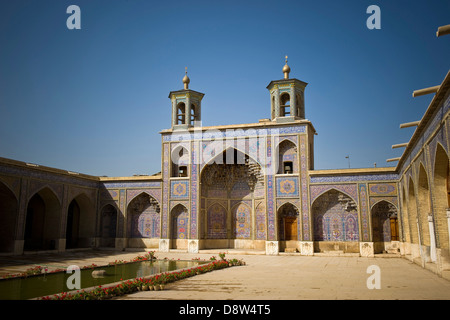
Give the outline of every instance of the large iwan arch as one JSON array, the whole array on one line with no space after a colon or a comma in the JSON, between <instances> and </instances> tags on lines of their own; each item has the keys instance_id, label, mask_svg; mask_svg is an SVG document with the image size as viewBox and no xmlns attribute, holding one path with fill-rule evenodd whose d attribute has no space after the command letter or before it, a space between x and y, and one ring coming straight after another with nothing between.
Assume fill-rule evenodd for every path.
<instances>
[{"instance_id":1,"label":"large iwan arch","mask_svg":"<svg viewBox=\"0 0 450 320\"><path fill-rule=\"evenodd\" d=\"M315 251L323 251L338 250L346 252L359 252L359 246L358 244L359 238L358 215L357 206L353 199L347 195L335 189L330 189L315 199L311 206L314 230Z\"/></svg>"}]
</instances>

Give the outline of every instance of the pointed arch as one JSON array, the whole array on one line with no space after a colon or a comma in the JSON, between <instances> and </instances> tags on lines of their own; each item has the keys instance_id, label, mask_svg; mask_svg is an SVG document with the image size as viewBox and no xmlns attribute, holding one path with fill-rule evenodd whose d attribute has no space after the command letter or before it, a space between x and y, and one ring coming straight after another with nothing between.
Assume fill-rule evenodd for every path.
<instances>
[{"instance_id":1,"label":"pointed arch","mask_svg":"<svg viewBox=\"0 0 450 320\"><path fill-rule=\"evenodd\" d=\"M402 212L401 210L402 216L402 223L403 239L406 243L407 242L411 243L411 232L409 214L407 202L407 186L405 182L402 187Z\"/></svg>"},{"instance_id":2,"label":"pointed arch","mask_svg":"<svg viewBox=\"0 0 450 320\"><path fill-rule=\"evenodd\" d=\"M279 239L282 241L298 240L301 239L300 235L300 219L299 208L291 202L286 202L277 210L278 232Z\"/></svg>"},{"instance_id":3,"label":"pointed arch","mask_svg":"<svg viewBox=\"0 0 450 320\"><path fill-rule=\"evenodd\" d=\"M87 248L95 245L94 241L96 225L96 209L95 205L90 198L85 192L81 192L71 200L68 206L66 225L66 248L70 249L73 248Z\"/></svg>"},{"instance_id":4,"label":"pointed arch","mask_svg":"<svg viewBox=\"0 0 450 320\"><path fill-rule=\"evenodd\" d=\"M238 180L245 181L252 193L258 183L260 187L264 182L262 168L260 164L251 157L238 149L233 147L229 147L219 154L214 157L211 161L200 170L201 194L205 196L205 191L214 186L220 184L220 189L223 191L230 191ZM218 157L222 157L219 161L215 162ZM224 192L223 193L222 197L226 197L226 193ZM232 163L227 163L227 160Z\"/></svg>"},{"instance_id":5,"label":"pointed arch","mask_svg":"<svg viewBox=\"0 0 450 320\"><path fill-rule=\"evenodd\" d=\"M399 208L397 204L393 201L392 200L387 198L388 197L381 197L381 198L376 200L375 202L371 203L370 208L371 209L376 205L383 201L388 203L393 206L398 210L399 210Z\"/></svg>"},{"instance_id":6,"label":"pointed arch","mask_svg":"<svg viewBox=\"0 0 450 320\"><path fill-rule=\"evenodd\" d=\"M159 208L160 206L160 204L158 200L156 195L152 194L147 190L137 190L137 193L133 194L132 195L128 200L127 198L127 209L128 207L132 201L138 197L145 195L149 197L151 202L154 203L155 201Z\"/></svg>"},{"instance_id":7,"label":"pointed arch","mask_svg":"<svg viewBox=\"0 0 450 320\"><path fill-rule=\"evenodd\" d=\"M159 238L161 225L160 206L157 200L152 196L143 190L142 192L135 196L129 203L127 207L127 233L129 238Z\"/></svg>"},{"instance_id":8,"label":"pointed arch","mask_svg":"<svg viewBox=\"0 0 450 320\"><path fill-rule=\"evenodd\" d=\"M450 180L449 157L443 146L438 142L436 149L435 155L433 185L434 183L433 198L434 198L433 205L433 210L435 214L435 221L437 237L438 242L437 246L443 249L449 249L449 239L448 226L446 214L447 208L450 208Z\"/></svg>"},{"instance_id":9,"label":"pointed arch","mask_svg":"<svg viewBox=\"0 0 450 320\"><path fill-rule=\"evenodd\" d=\"M47 186L43 186L40 190L31 195L27 203L27 208L25 221L24 238L24 250L43 250L56 249L56 245L60 234L61 216L62 214L60 202L54 190Z\"/></svg>"},{"instance_id":10,"label":"pointed arch","mask_svg":"<svg viewBox=\"0 0 450 320\"><path fill-rule=\"evenodd\" d=\"M3 181L0 181L0 252L5 253L9 253L14 251L15 232L17 223L18 213L18 201L14 193L7 184L3 183Z\"/></svg>"},{"instance_id":11,"label":"pointed arch","mask_svg":"<svg viewBox=\"0 0 450 320\"><path fill-rule=\"evenodd\" d=\"M390 202L386 200L381 200L374 205L371 210L372 214L372 228L373 242L383 242L398 241L398 227L397 218L398 220L397 208Z\"/></svg>"},{"instance_id":12,"label":"pointed arch","mask_svg":"<svg viewBox=\"0 0 450 320\"><path fill-rule=\"evenodd\" d=\"M52 185L45 183L47 184L40 184L34 188L30 189L27 201L29 201L35 194L39 194L41 191L46 190L48 189L56 198L60 205L62 205L62 202L60 198L60 195L55 188L51 186Z\"/></svg>"},{"instance_id":13,"label":"pointed arch","mask_svg":"<svg viewBox=\"0 0 450 320\"><path fill-rule=\"evenodd\" d=\"M118 207L110 203L103 206L100 211L100 234L101 242L100 246L105 247L115 247L115 241L117 233L117 224L118 218L117 220Z\"/></svg>"},{"instance_id":14,"label":"pointed arch","mask_svg":"<svg viewBox=\"0 0 450 320\"><path fill-rule=\"evenodd\" d=\"M284 92L280 94L280 112L279 116L282 117L290 116L294 114L293 113L291 109L291 108L295 107L290 105L290 94L286 92Z\"/></svg>"},{"instance_id":15,"label":"pointed arch","mask_svg":"<svg viewBox=\"0 0 450 320\"><path fill-rule=\"evenodd\" d=\"M235 239L251 239L252 231L251 233L252 227L252 212L251 207L247 204L241 201L233 206L231 210L233 217L233 230Z\"/></svg>"},{"instance_id":16,"label":"pointed arch","mask_svg":"<svg viewBox=\"0 0 450 320\"><path fill-rule=\"evenodd\" d=\"M408 185L408 201L407 203L409 216L411 239L411 243L417 244L419 243L419 239L417 223L417 209L415 191L415 186L412 178L410 175Z\"/></svg>"},{"instance_id":17,"label":"pointed arch","mask_svg":"<svg viewBox=\"0 0 450 320\"><path fill-rule=\"evenodd\" d=\"M227 154L230 156L233 151L233 164L245 164L249 162L257 164L262 171L264 167L260 162L250 155L244 150L243 151L241 146L228 146L230 147L221 148L221 150L207 161L206 161L201 164L201 168L199 174L201 176L206 167L210 165L217 164L227 164L226 159Z\"/></svg>"},{"instance_id":18,"label":"pointed arch","mask_svg":"<svg viewBox=\"0 0 450 320\"><path fill-rule=\"evenodd\" d=\"M179 102L176 107L177 114L176 119L176 124L186 124L186 117L190 115L186 115L186 104L183 102Z\"/></svg>"},{"instance_id":19,"label":"pointed arch","mask_svg":"<svg viewBox=\"0 0 450 320\"><path fill-rule=\"evenodd\" d=\"M19 199L20 190L18 186L20 181L21 180L17 181L17 185L15 189L14 186L14 182L10 181L5 177L0 176L0 184L3 184L5 188L9 189L9 191L13 194L17 201L18 197Z\"/></svg>"},{"instance_id":20,"label":"pointed arch","mask_svg":"<svg viewBox=\"0 0 450 320\"><path fill-rule=\"evenodd\" d=\"M314 241L359 241L358 215L357 206L353 199L341 191L331 188L317 197L314 201L311 207L312 215L314 223Z\"/></svg>"},{"instance_id":21,"label":"pointed arch","mask_svg":"<svg viewBox=\"0 0 450 320\"><path fill-rule=\"evenodd\" d=\"M357 199L353 196L346 190L345 190L339 186L335 185L331 186L327 186L324 188L318 193L313 196L312 197L310 201L311 201L311 207L313 206L315 201L320 197L326 193L330 191L338 192L346 196L352 200L355 205L357 204Z\"/></svg>"},{"instance_id":22,"label":"pointed arch","mask_svg":"<svg viewBox=\"0 0 450 320\"><path fill-rule=\"evenodd\" d=\"M430 246L430 236L428 222L428 215L431 215L430 190L428 180L428 175L422 162L420 162L419 167L417 194L418 200L418 213L421 229L422 241L422 245Z\"/></svg>"},{"instance_id":23,"label":"pointed arch","mask_svg":"<svg viewBox=\"0 0 450 320\"><path fill-rule=\"evenodd\" d=\"M218 202L216 202L207 208L207 239L227 239L227 209Z\"/></svg>"},{"instance_id":24,"label":"pointed arch","mask_svg":"<svg viewBox=\"0 0 450 320\"><path fill-rule=\"evenodd\" d=\"M188 177L189 175L190 154L186 145L182 145L181 144L173 148L171 154L171 177Z\"/></svg>"},{"instance_id":25,"label":"pointed arch","mask_svg":"<svg viewBox=\"0 0 450 320\"><path fill-rule=\"evenodd\" d=\"M286 138L279 142L276 148L276 154L278 155L277 160L278 174L294 174L298 173L298 150L297 146L294 142Z\"/></svg>"},{"instance_id":26,"label":"pointed arch","mask_svg":"<svg viewBox=\"0 0 450 320\"><path fill-rule=\"evenodd\" d=\"M170 214L172 223L171 228L171 239L175 240L173 244L175 248L179 248L181 243L177 243L177 240L185 240L189 238L189 213L187 207L180 203L173 207Z\"/></svg>"}]
</instances>

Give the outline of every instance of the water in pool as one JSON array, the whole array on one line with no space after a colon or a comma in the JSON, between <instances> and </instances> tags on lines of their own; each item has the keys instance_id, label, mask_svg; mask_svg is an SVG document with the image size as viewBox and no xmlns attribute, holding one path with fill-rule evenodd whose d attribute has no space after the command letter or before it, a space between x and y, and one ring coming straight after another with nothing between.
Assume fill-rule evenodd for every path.
<instances>
[{"instance_id":1,"label":"water in pool","mask_svg":"<svg viewBox=\"0 0 450 320\"><path fill-rule=\"evenodd\" d=\"M123 280L132 279L180 269L194 267L202 263L198 261L166 260L157 260L152 262L148 261L144 261L96 268L96 270L105 270L107 275L100 277L93 277L92 274L93 269L85 269L81 270L81 289L117 282ZM66 287L67 280L73 273L59 272L61 273L47 274L25 278L7 279L0 280L0 300L24 300L64 292L71 291Z\"/></svg>"}]
</instances>

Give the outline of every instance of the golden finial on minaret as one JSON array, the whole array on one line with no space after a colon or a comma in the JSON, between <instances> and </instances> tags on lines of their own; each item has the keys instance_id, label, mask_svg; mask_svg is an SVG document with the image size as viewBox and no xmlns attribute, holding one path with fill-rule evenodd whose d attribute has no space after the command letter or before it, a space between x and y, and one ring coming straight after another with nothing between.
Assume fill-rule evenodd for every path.
<instances>
[{"instance_id":1,"label":"golden finial on minaret","mask_svg":"<svg viewBox=\"0 0 450 320\"><path fill-rule=\"evenodd\" d=\"M290 68L287 63L288 59L288 58L287 54L285 57L285 61L286 63L282 70L284 74L284 79L289 79Z\"/></svg>"},{"instance_id":2,"label":"golden finial on minaret","mask_svg":"<svg viewBox=\"0 0 450 320\"><path fill-rule=\"evenodd\" d=\"M188 88L188 86L190 82L189 76L188 78L187 73L187 67L185 67L185 75L183 79L184 87L185 90L189 89Z\"/></svg>"}]
</instances>

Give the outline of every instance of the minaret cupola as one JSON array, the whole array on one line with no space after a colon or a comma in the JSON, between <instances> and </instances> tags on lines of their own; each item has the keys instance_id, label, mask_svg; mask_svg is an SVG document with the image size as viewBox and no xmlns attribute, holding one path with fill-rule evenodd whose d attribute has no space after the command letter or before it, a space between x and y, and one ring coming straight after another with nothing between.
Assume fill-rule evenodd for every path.
<instances>
[{"instance_id":1,"label":"minaret cupola","mask_svg":"<svg viewBox=\"0 0 450 320\"><path fill-rule=\"evenodd\" d=\"M284 77L283 79L271 81L267 88L269 90L271 101L271 120L278 122L289 122L297 120L305 119L304 91L307 83L294 78L290 78L289 76L291 69L288 64L288 58L286 55L285 60L285 64L282 70Z\"/></svg>"},{"instance_id":2,"label":"minaret cupola","mask_svg":"<svg viewBox=\"0 0 450 320\"><path fill-rule=\"evenodd\" d=\"M189 89L190 79L187 74L187 68L186 66L185 75L182 80L184 89L176 91L170 91L169 97L172 103L172 129L188 129L188 128L201 125L201 101L204 95L205 94Z\"/></svg>"}]
</instances>

